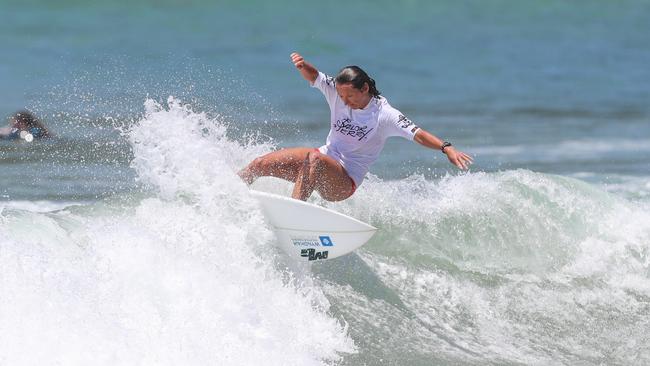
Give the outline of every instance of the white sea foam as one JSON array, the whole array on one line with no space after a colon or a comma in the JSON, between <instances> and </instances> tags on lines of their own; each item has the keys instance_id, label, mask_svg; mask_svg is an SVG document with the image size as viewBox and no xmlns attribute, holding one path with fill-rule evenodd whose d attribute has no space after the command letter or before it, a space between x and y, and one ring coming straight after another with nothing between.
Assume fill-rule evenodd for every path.
<instances>
[{"instance_id":1,"label":"white sea foam","mask_svg":"<svg viewBox=\"0 0 650 366\"><path fill-rule=\"evenodd\" d=\"M165 107L148 100L146 115L128 132L136 153L133 165L141 179L158 193L148 198L132 198L125 203L107 202L45 214L14 209L2 211L0 218L0 355L1 364L130 365L138 364L229 365L320 365L339 360L342 354L356 351L344 324L327 314L329 303L318 288L310 284L309 278L292 278L275 267L273 237L254 201L247 196L245 185L234 175L234 168L268 146L243 146L227 140L222 124L171 99Z\"/></svg>"},{"instance_id":2,"label":"white sea foam","mask_svg":"<svg viewBox=\"0 0 650 366\"><path fill-rule=\"evenodd\" d=\"M419 364L619 364L644 365L650 362L647 304L650 293L650 211L645 201L631 201L572 178L541 174L525 170L463 174L431 181L415 175L401 181L383 181L371 175L350 200L328 204L315 195L310 199L380 227L374 239L355 254L290 273L278 265L283 259L272 244L273 236L235 171L271 146L236 143L228 138L226 124L195 111L172 98L164 105L147 100L145 115L127 134L136 156L131 164L151 193L145 198L139 193L83 206L44 210L17 205L0 211L0 337L0 364L222 364L226 365ZM257 181L256 187L288 195L292 186L286 182L269 179Z\"/></svg>"},{"instance_id":3,"label":"white sea foam","mask_svg":"<svg viewBox=\"0 0 650 366\"><path fill-rule=\"evenodd\" d=\"M597 364L601 363L643 365L649 363L647 299L650 295L650 212L646 204L631 202L574 179L518 170L499 173L477 173L446 177L437 182L427 181L418 175L402 181L383 182L375 178L366 182L352 200L331 205L342 211L365 218L381 229L380 238L358 251L369 268L358 266L350 272L367 272L369 277L362 286L347 286L334 281L325 287L336 304L346 303L344 313L351 322L352 337L360 336L357 332L377 334L381 342L372 346L372 352L397 363L402 356L416 364L428 355L441 364L512 364ZM411 351L397 356L381 350L398 348L406 343Z\"/></svg>"}]
</instances>

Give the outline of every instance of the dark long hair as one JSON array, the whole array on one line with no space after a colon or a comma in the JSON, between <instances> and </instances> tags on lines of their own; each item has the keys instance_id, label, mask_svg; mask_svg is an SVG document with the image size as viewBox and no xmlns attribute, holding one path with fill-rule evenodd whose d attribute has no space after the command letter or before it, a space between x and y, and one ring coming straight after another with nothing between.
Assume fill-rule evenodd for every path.
<instances>
[{"instance_id":1,"label":"dark long hair","mask_svg":"<svg viewBox=\"0 0 650 366\"><path fill-rule=\"evenodd\" d=\"M360 67L353 65L347 66L340 70L338 74L335 79L336 84L351 84L357 89L361 90L363 87L363 85L367 83L369 87L369 93L374 97L379 97L380 93L377 89L374 80L363 70Z\"/></svg>"},{"instance_id":2,"label":"dark long hair","mask_svg":"<svg viewBox=\"0 0 650 366\"><path fill-rule=\"evenodd\" d=\"M41 130L41 137L50 137L51 133L49 131L45 126L34 114L27 110L22 110L15 113L12 117L15 121L20 123L26 125L28 129L37 128Z\"/></svg>"}]
</instances>

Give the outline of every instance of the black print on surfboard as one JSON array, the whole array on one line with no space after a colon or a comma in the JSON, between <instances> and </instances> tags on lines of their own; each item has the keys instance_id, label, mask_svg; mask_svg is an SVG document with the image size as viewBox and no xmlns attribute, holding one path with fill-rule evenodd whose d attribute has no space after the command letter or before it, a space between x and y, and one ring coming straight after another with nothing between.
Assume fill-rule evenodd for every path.
<instances>
[{"instance_id":1,"label":"black print on surfboard","mask_svg":"<svg viewBox=\"0 0 650 366\"><path fill-rule=\"evenodd\" d=\"M306 257L310 261L318 260L323 259L327 259L328 255L328 251L316 251L315 249L311 248L309 249L302 249L301 252L301 257Z\"/></svg>"},{"instance_id":2,"label":"black print on surfboard","mask_svg":"<svg viewBox=\"0 0 650 366\"><path fill-rule=\"evenodd\" d=\"M334 126L335 130L340 133L344 135L352 136L358 138L358 142L367 137L368 133L370 133L374 128L368 129L368 126L363 126L354 125L349 118L343 118L345 119L337 120Z\"/></svg>"}]
</instances>

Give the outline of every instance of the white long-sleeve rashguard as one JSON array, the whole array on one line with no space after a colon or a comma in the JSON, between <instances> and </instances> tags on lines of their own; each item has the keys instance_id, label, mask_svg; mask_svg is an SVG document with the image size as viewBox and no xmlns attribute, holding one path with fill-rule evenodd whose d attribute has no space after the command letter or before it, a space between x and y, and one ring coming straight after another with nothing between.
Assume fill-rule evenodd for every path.
<instances>
[{"instance_id":1,"label":"white long-sleeve rashguard","mask_svg":"<svg viewBox=\"0 0 650 366\"><path fill-rule=\"evenodd\" d=\"M339 162L353 180L357 187L360 186L371 165L375 162L383 148L388 137L398 136L412 141L419 128L398 110L392 107L383 96L373 97L367 106L362 109L353 109L345 105L336 90L334 79L320 72L312 85L323 93L329 105L331 114L331 128L325 144L319 148L320 152L333 158Z\"/></svg>"}]
</instances>

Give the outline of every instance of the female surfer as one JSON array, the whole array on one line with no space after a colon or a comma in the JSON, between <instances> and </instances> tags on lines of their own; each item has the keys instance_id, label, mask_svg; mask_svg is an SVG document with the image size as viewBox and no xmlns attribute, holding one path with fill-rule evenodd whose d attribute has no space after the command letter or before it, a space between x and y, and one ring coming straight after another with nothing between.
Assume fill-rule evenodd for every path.
<instances>
[{"instance_id":1,"label":"female surfer","mask_svg":"<svg viewBox=\"0 0 650 366\"><path fill-rule=\"evenodd\" d=\"M448 142L442 140L414 124L399 111L391 106L376 88L375 82L367 73L357 66L348 66L342 69L334 79L319 71L298 53L291 53L292 61L305 80L323 93L329 105L331 114L331 128L324 146L318 148L300 147L283 149L258 157L237 174L248 184L252 184L258 177L267 176L278 177L295 183L292 195L294 199L307 200L315 189L326 201L339 201L349 198L362 182L370 166L378 157L388 137L399 136L416 142L426 147L441 150L447 157L451 163L461 169L466 169L473 159L466 154L457 150Z\"/></svg>"}]
</instances>

